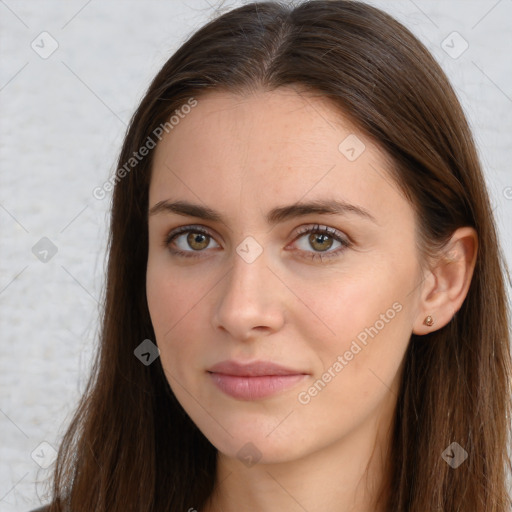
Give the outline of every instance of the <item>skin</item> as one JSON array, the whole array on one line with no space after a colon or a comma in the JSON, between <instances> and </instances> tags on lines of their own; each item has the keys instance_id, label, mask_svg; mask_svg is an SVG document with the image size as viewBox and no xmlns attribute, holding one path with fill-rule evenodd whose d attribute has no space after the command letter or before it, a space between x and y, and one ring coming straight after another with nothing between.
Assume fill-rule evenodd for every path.
<instances>
[{"instance_id":1,"label":"skin","mask_svg":"<svg viewBox=\"0 0 512 512\"><path fill-rule=\"evenodd\" d=\"M416 240L416 222L412 208L389 175L387 157L322 98L285 88L243 96L217 91L198 98L198 105L161 141L155 151L149 195L149 210L161 201L188 201L219 211L223 222L163 211L148 216L149 248L147 271L147 300L163 367L174 394L195 423L218 450L218 486L204 511L316 511L373 512L384 509L375 497L383 478L403 359L412 333L424 334L446 325L465 298L476 258L476 234L469 227L456 230L446 252L427 270L421 267ZM272 361L308 373L298 385L267 398L251 401L235 399L218 390L206 369L225 359ZM269 225L265 214L275 207L326 198L341 200L366 210L374 219L353 213L331 214L312 213ZM331 259L311 259L311 254L333 253L343 245L330 235L321 243L310 242L309 233L297 235L298 228L331 227L351 243ZM332 367L365 329L377 325L377 332L339 372ZM164 238L178 227L200 225L210 234L191 247L184 232L167 247ZM366 149L352 162L337 148L347 136L355 134ZM253 261L248 263L235 249L250 235L264 251ZM331 380L313 396L307 391L330 369ZM200 255L191 259L171 253L172 248ZM238 452L244 447L252 457L250 464ZM432 328L422 323L427 314L435 318ZM385 315L395 304L395 316Z\"/></svg>"}]
</instances>

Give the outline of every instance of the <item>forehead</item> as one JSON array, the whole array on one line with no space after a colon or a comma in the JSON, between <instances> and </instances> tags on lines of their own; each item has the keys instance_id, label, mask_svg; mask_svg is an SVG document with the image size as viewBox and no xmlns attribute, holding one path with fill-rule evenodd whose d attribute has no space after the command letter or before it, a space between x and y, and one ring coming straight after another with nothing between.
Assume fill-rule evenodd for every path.
<instances>
[{"instance_id":1,"label":"forehead","mask_svg":"<svg viewBox=\"0 0 512 512\"><path fill-rule=\"evenodd\" d=\"M338 139L359 132L351 122L336 109L334 103L318 94L289 87L282 87L272 91L262 91L241 95L225 91L210 92L197 99L197 104L188 114L180 116L179 124L173 127L159 146L160 150L164 146L178 156L180 145L191 144L211 152L220 158L228 153L231 158L238 148L248 152L252 150L272 149L272 153L267 153L263 156L291 156L302 149L321 152ZM188 157L201 157L195 154ZM332 149L337 150L337 144Z\"/></svg>"},{"instance_id":2,"label":"forehead","mask_svg":"<svg viewBox=\"0 0 512 512\"><path fill-rule=\"evenodd\" d=\"M150 188L150 204L166 199L169 195L218 204L219 194L226 203L232 201L261 208L262 204L275 203L276 195L280 201L294 202L307 195L310 200L329 194L344 200L358 199L371 194L376 202L384 184L388 188L396 188L387 172L389 158L363 134L324 97L287 87L271 91L262 91L244 96L226 92L212 92L197 98L197 105L164 137L155 150Z\"/></svg>"}]
</instances>

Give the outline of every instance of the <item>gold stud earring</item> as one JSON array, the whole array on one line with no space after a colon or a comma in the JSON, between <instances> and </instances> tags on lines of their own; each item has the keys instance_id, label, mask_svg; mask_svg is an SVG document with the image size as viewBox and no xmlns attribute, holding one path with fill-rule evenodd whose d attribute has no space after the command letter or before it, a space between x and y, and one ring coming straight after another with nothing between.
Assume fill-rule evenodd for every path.
<instances>
[{"instance_id":1,"label":"gold stud earring","mask_svg":"<svg viewBox=\"0 0 512 512\"><path fill-rule=\"evenodd\" d=\"M430 327L434 324L434 320L433 320L432 316L428 315L424 320L423 324Z\"/></svg>"}]
</instances>

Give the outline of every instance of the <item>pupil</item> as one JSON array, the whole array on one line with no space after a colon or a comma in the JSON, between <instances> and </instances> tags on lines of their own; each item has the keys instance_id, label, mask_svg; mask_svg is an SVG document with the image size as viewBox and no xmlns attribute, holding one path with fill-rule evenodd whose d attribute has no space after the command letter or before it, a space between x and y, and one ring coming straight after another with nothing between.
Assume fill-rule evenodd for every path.
<instances>
[{"instance_id":1,"label":"pupil","mask_svg":"<svg viewBox=\"0 0 512 512\"><path fill-rule=\"evenodd\" d=\"M205 235L201 233L190 233L188 237L190 247L197 250L200 249L204 248L204 243L206 240L206 235Z\"/></svg>"},{"instance_id":2,"label":"pupil","mask_svg":"<svg viewBox=\"0 0 512 512\"><path fill-rule=\"evenodd\" d=\"M313 234L310 236L310 240L312 243L313 247L315 247L315 244L323 245L330 237L329 235L323 234ZM332 240L331 242L326 248L325 246L316 248L326 250L324 249L329 249L332 244Z\"/></svg>"}]
</instances>

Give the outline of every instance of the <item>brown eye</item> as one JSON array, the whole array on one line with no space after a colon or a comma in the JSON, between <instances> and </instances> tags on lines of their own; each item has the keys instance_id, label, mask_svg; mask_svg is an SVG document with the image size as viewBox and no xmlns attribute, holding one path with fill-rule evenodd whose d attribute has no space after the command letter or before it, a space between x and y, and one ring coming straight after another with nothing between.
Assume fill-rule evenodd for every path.
<instances>
[{"instance_id":1,"label":"brown eye","mask_svg":"<svg viewBox=\"0 0 512 512\"><path fill-rule=\"evenodd\" d=\"M174 254L182 256L198 256L211 246L211 242L216 243L213 247L218 248L219 246L209 232L199 227L184 226L173 231L166 236L164 242L164 246L166 247Z\"/></svg>"},{"instance_id":2,"label":"brown eye","mask_svg":"<svg viewBox=\"0 0 512 512\"><path fill-rule=\"evenodd\" d=\"M314 260L318 260L322 261L329 258L337 257L351 245L350 239L334 228L316 225L313 227L307 227L300 230L294 244L299 248L300 256ZM329 250L334 247L334 250ZM333 244L339 244L336 246Z\"/></svg>"},{"instance_id":3,"label":"brown eye","mask_svg":"<svg viewBox=\"0 0 512 512\"><path fill-rule=\"evenodd\" d=\"M190 232L187 237L187 242L190 247L195 250L200 250L204 249L209 246L210 237L202 233Z\"/></svg>"},{"instance_id":4,"label":"brown eye","mask_svg":"<svg viewBox=\"0 0 512 512\"><path fill-rule=\"evenodd\" d=\"M315 249L319 251L325 251L331 248L333 241L331 236L322 233L320 234L313 233L309 235L308 240L311 246Z\"/></svg>"}]
</instances>

